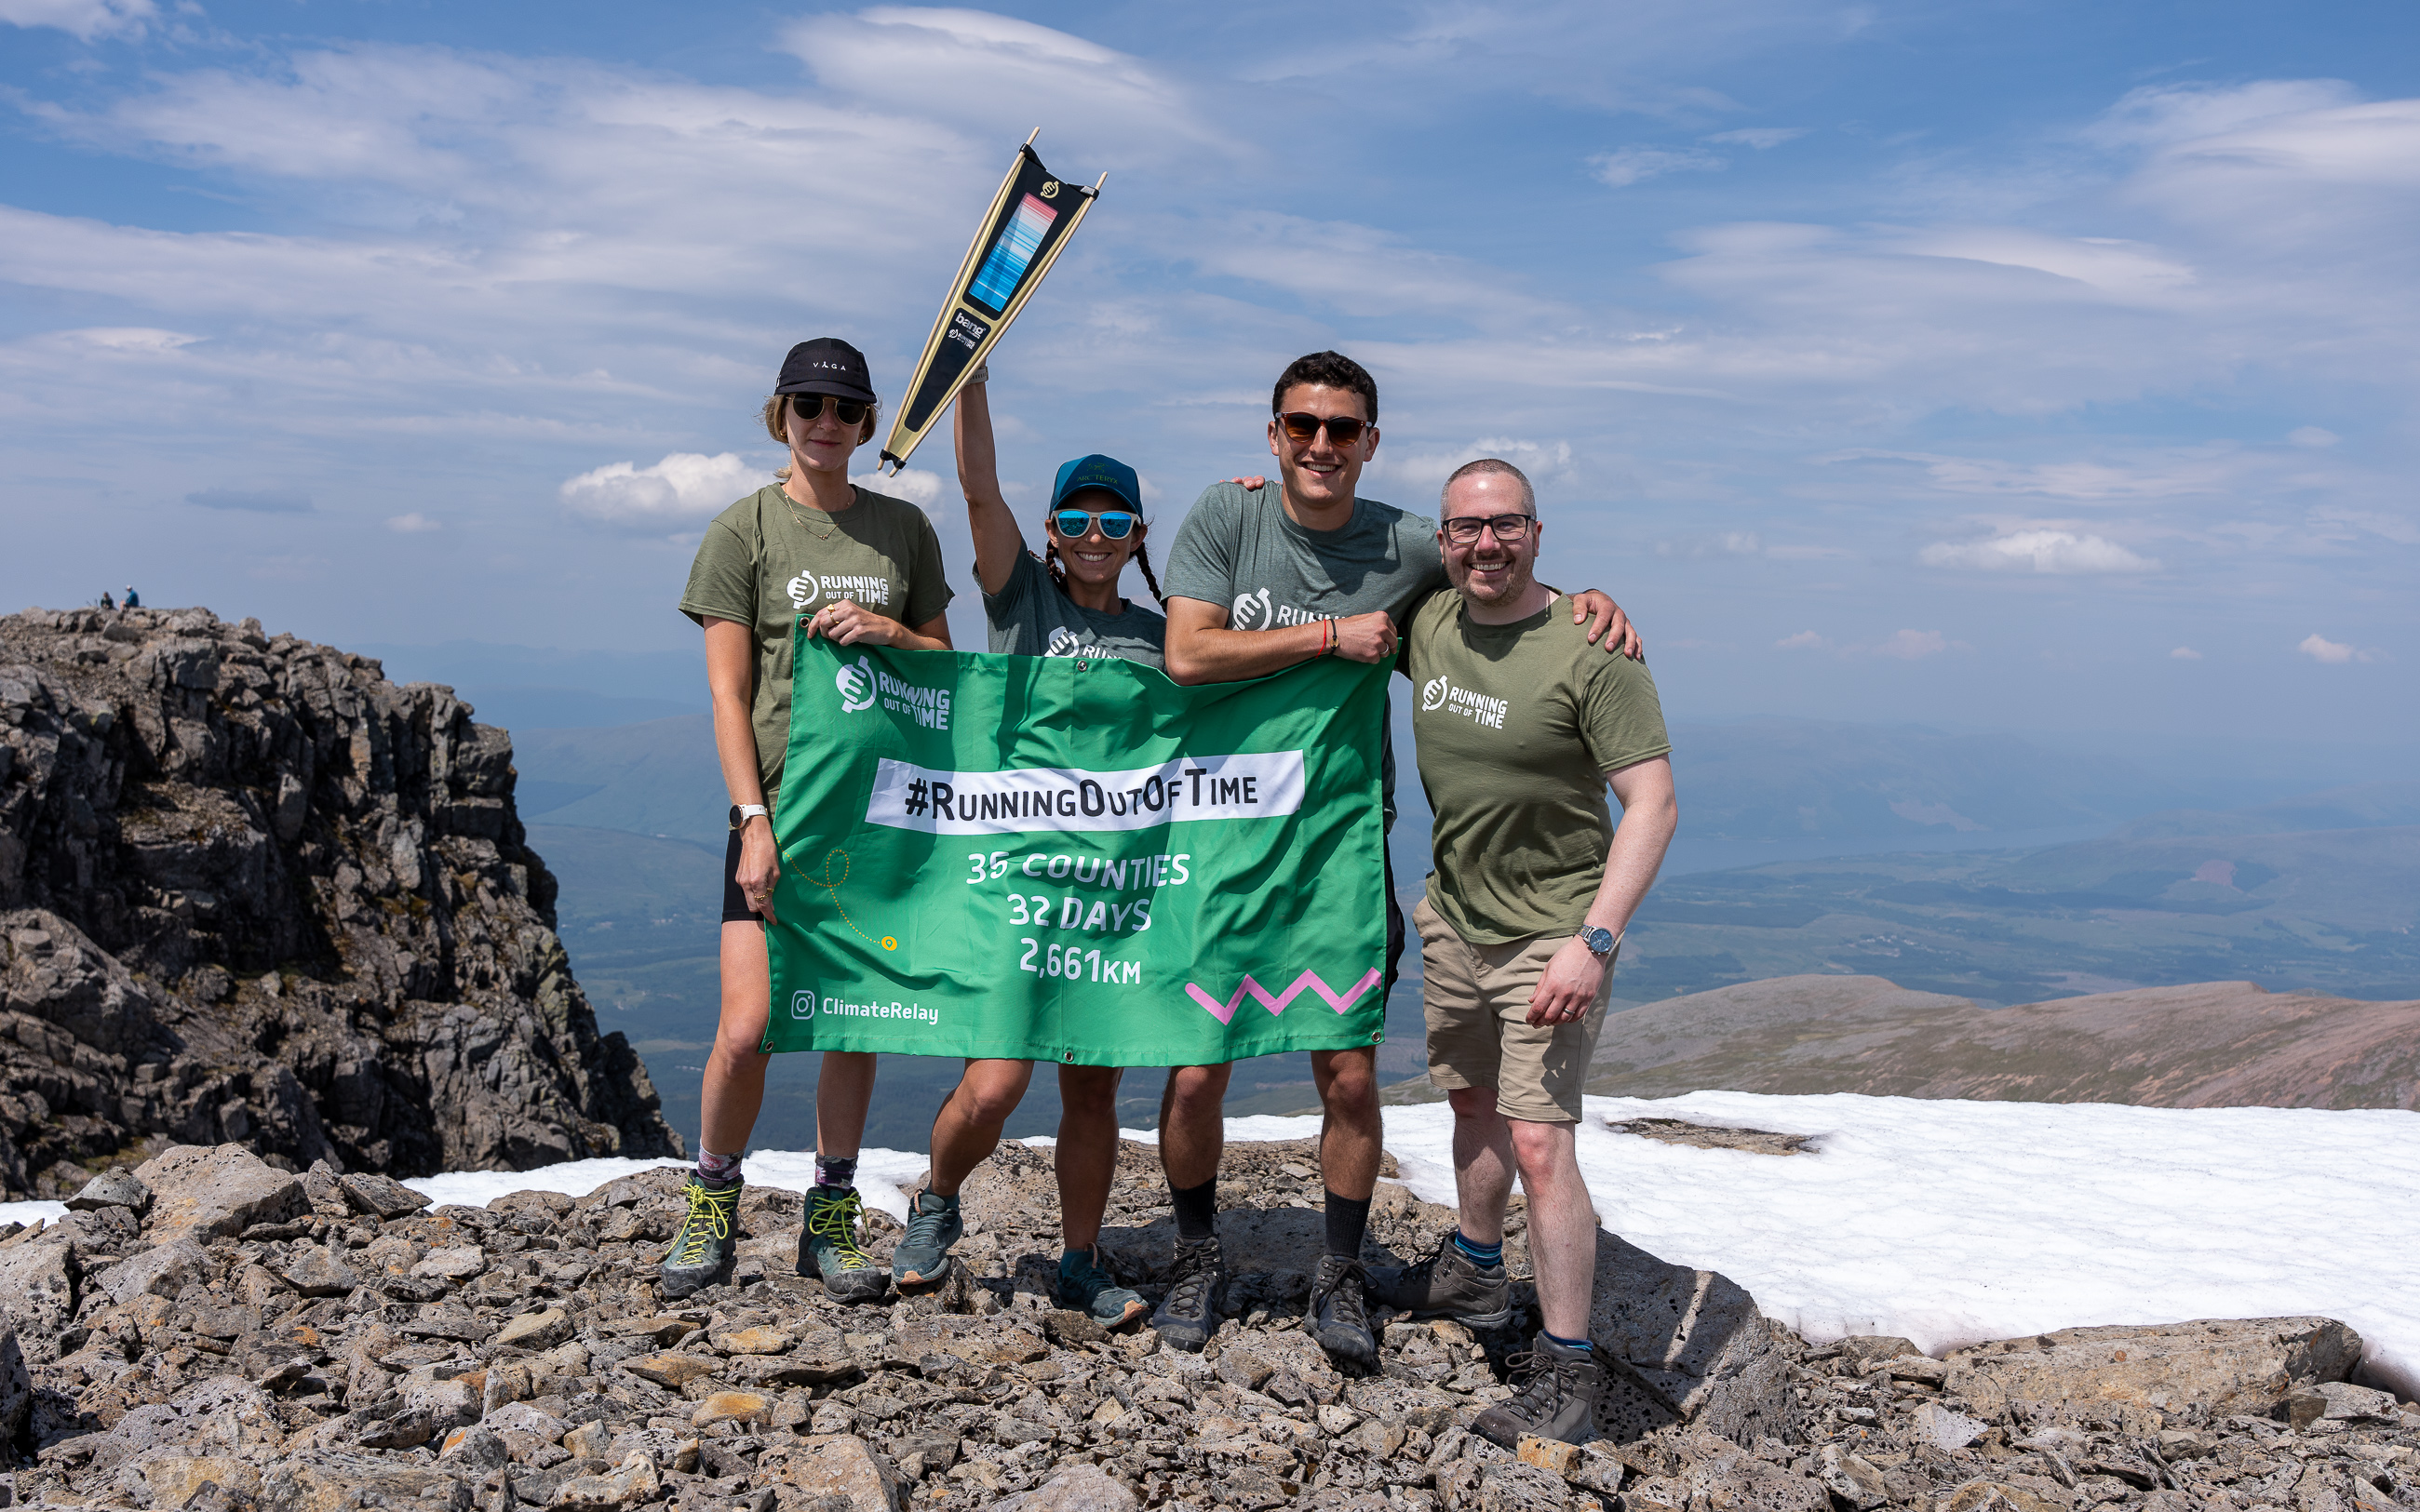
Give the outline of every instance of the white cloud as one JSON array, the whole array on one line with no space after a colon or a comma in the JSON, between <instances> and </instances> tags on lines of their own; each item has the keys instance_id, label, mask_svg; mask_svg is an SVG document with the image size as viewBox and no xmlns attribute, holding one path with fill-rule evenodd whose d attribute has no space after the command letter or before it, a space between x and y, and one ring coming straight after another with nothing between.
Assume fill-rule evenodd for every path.
<instances>
[{"instance_id":1,"label":"white cloud","mask_svg":"<svg viewBox=\"0 0 2420 1512\"><path fill-rule=\"evenodd\" d=\"M2289 432L2287 438L2289 443L2299 447L2317 449L2332 448L2340 441L2341 437L2335 433L2315 425L2305 425Z\"/></svg>"},{"instance_id":2,"label":"white cloud","mask_svg":"<svg viewBox=\"0 0 2420 1512\"><path fill-rule=\"evenodd\" d=\"M1911 661L1946 653L1951 645L1939 631L1901 628L1870 649L1873 654Z\"/></svg>"},{"instance_id":3,"label":"white cloud","mask_svg":"<svg viewBox=\"0 0 2420 1512\"><path fill-rule=\"evenodd\" d=\"M2381 659L2381 653L2373 648L2357 648L2350 644L2332 641L2314 632L2297 644L2297 651L2324 665L2339 665L2356 661L2366 663Z\"/></svg>"},{"instance_id":4,"label":"white cloud","mask_svg":"<svg viewBox=\"0 0 2420 1512\"><path fill-rule=\"evenodd\" d=\"M2198 661L2204 659L2203 655L2190 646L2181 645L2173 649L2168 655L2171 659L2184 661Z\"/></svg>"},{"instance_id":5,"label":"white cloud","mask_svg":"<svg viewBox=\"0 0 2420 1512\"><path fill-rule=\"evenodd\" d=\"M1225 157L1241 150L1198 104L1187 83L1134 56L1038 23L971 8L876 6L851 15L825 14L800 20L783 31L780 45L797 55L820 83L899 110L955 119L979 128L986 139L1043 128L1036 149L1065 172L1081 166L1088 180L1098 169L1147 162L1165 170L1171 149L1207 147Z\"/></svg>"},{"instance_id":6,"label":"white cloud","mask_svg":"<svg viewBox=\"0 0 2420 1512\"><path fill-rule=\"evenodd\" d=\"M909 467L893 473L877 473L852 476L851 482L871 491L908 501L930 514L941 499L943 480L939 473Z\"/></svg>"},{"instance_id":7,"label":"white cloud","mask_svg":"<svg viewBox=\"0 0 2420 1512\"><path fill-rule=\"evenodd\" d=\"M421 533L436 532L442 529L442 524L418 512L412 512L387 517L385 524L390 531L399 533Z\"/></svg>"},{"instance_id":8,"label":"white cloud","mask_svg":"<svg viewBox=\"0 0 2420 1512\"><path fill-rule=\"evenodd\" d=\"M1719 171L1728 168L1728 160L1718 154L1694 148L1672 150L1632 147L1590 157L1588 161L1593 176L1610 187L1620 188L1673 172Z\"/></svg>"},{"instance_id":9,"label":"white cloud","mask_svg":"<svg viewBox=\"0 0 2420 1512\"><path fill-rule=\"evenodd\" d=\"M1918 561L1930 567L1991 571L2026 571L2048 574L2084 574L2158 571L2160 564L2100 536L2057 530L2029 530L1974 543L1937 543L1922 548Z\"/></svg>"},{"instance_id":10,"label":"white cloud","mask_svg":"<svg viewBox=\"0 0 2420 1512\"><path fill-rule=\"evenodd\" d=\"M65 31L87 42L102 37L120 35L139 36L159 14L154 0L0 0L0 22L21 27L51 27Z\"/></svg>"},{"instance_id":11,"label":"white cloud","mask_svg":"<svg viewBox=\"0 0 2420 1512\"><path fill-rule=\"evenodd\" d=\"M714 455L676 452L644 469L628 461L612 463L569 479L560 486L559 496L574 517L605 528L645 534L666 534L696 527L741 497L770 481L768 471L727 451Z\"/></svg>"},{"instance_id":12,"label":"white cloud","mask_svg":"<svg viewBox=\"0 0 2420 1512\"><path fill-rule=\"evenodd\" d=\"M1775 642L1776 649L1828 650L1832 646L1828 639L1810 629L1779 640Z\"/></svg>"},{"instance_id":13,"label":"white cloud","mask_svg":"<svg viewBox=\"0 0 2420 1512\"><path fill-rule=\"evenodd\" d=\"M1745 146L1759 150L1766 150L1808 134L1811 128L1749 128L1730 131L1707 136L1702 139L1710 143Z\"/></svg>"}]
</instances>

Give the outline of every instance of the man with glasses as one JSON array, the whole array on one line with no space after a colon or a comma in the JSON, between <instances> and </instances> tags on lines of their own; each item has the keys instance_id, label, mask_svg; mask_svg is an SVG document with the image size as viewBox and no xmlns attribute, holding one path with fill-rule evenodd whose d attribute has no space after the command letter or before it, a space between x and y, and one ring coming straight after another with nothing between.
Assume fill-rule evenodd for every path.
<instances>
[{"instance_id":1,"label":"man with glasses","mask_svg":"<svg viewBox=\"0 0 2420 1512\"><path fill-rule=\"evenodd\" d=\"M1652 884L1678 822L1667 740L1654 683L1644 665L1591 651L1534 576L1542 531L1529 481L1509 462L1484 458L1457 469L1444 487L1438 538L1452 588L1421 605L1404 637L1404 666L1419 693L1414 717L1419 774L1435 812L1435 870L1413 918L1422 943L1424 1011L1432 1082L1447 1091L1453 1112L1459 1227L1426 1261L1371 1276L1372 1295L1416 1317L1450 1316L1478 1326L1502 1326L1512 1316L1502 1253L1504 1211L1516 1170L1529 1199L1528 1235L1544 1329L1516 1364L1516 1396L1480 1414L1472 1429L1510 1448L1526 1433L1578 1443L1590 1436L1602 1379L1588 1335L1597 1222L1575 1156L1581 1088L1606 1012L1621 933ZM1618 828L1611 824L1605 795L1609 783L1623 810Z\"/></svg>"},{"instance_id":2,"label":"man with glasses","mask_svg":"<svg viewBox=\"0 0 2420 1512\"><path fill-rule=\"evenodd\" d=\"M1259 678L1326 654L1373 663L1393 659L1408 611L1446 581L1432 521L1356 495L1357 481L1378 444L1376 383L1361 365L1331 350L1298 358L1277 379L1267 437L1280 471L1279 489L1215 484L1200 497L1179 530L1167 570L1167 670L1177 683L1190 684ZM1320 1153L1326 1188L1326 1253L1312 1280L1310 1330L1333 1358L1353 1368L1374 1369L1377 1345L1366 1320L1360 1252L1382 1149L1374 1045L1311 1053L1312 1075L1326 1111ZM1216 1233L1216 1173L1223 1144L1222 1106L1231 1065L1171 1068L1161 1103L1160 1145L1178 1230L1171 1288L1151 1320L1170 1346L1200 1350L1217 1328L1227 1273ZM1580 596L1590 641L1637 654L1637 639L1612 600L1593 592ZM1388 935L1384 991L1391 988L1404 932L1389 870L1385 879ZM1390 741L1384 751L1386 814L1391 827L1394 765Z\"/></svg>"}]
</instances>

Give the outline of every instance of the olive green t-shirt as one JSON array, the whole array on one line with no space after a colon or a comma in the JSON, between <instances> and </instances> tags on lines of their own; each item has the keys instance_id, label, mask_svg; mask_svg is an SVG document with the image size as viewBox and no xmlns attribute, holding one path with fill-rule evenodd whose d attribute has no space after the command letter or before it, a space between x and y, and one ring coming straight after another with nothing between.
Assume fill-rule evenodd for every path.
<instances>
[{"instance_id":1,"label":"olive green t-shirt","mask_svg":"<svg viewBox=\"0 0 2420 1512\"><path fill-rule=\"evenodd\" d=\"M912 503L855 486L853 506L836 515L794 501L776 485L769 485L728 507L710 523L701 542L679 609L701 625L709 617L750 625L756 638L752 722L767 804L774 802L790 733L793 633L799 616L845 599L912 628L940 615L954 595L943 578L941 554L931 521Z\"/></svg>"},{"instance_id":2,"label":"olive green t-shirt","mask_svg":"<svg viewBox=\"0 0 2420 1512\"><path fill-rule=\"evenodd\" d=\"M1414 728L1419 774L1432 809L1435 866L1426 893L1431 905L1467 942L1489 945L1577 931L1601 884L1614 827L1608 809L1606 773L1670 751L1655 687L1645 665L1589 644L1564 596L1538 614L1504 626L1471 623L1459 593L1435 593L1415 611L1403 651L1415 693Z\"/></svg>"}]
</instances>

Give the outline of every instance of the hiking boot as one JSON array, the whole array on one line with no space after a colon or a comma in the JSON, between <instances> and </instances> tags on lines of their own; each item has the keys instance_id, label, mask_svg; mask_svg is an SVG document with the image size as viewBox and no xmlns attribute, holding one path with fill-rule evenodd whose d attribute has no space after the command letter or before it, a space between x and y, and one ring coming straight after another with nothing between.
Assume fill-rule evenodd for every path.
<instances>
[{"instance_id":1,"label":"hiking boot","mask_svg":"<svg viewBox=\"0 0 2420 1512\"><path fill-rule=\"evenodd\" d=\"M1149 1312L1149 1305L1137 1292L1118 1285L1112 1275L1100 1266L1098 1246L1089 1250L1063 1253L1054 1286L1053 1298L1063 1307L1084 1313L1104 1329L1115 1330Z\"/></svg>"},{"instance_id":2,"label":"hiking boot","mask_svg":"<svg viewBox=\"0 0 2420 1512\"><path fill-rule=\"evenodd\" d=\"M727 1186L709 1188L693 1174L684 1189L690 1209L660 1267L662 1293L667 1300L684 1299L711 1283L732 1259L736 1249L736 1215L742 1184L736 1180Z\"/></svg>"},{"instance_id":3,"label":"hiking boot","mask_svg":"<svg viewBox=\"0 0 2420 1512\"><path fill-rule=\"evenodd\" d=\"M1508 1449L1516 1448L1522 1436L1532 1435L1571 1443L1584 1443L1594 1436L1594 1417L1604 1378L1592 1351L1562 1346L1541 1335L1528 1351L1512 1356L1515 1396L1480 1413L1470 1430Z\"/></svg>"},{"instance_id":4,"label":"hiking boot","mask_svg":"<svg viewBox=\"0 0 2420 1512\"><path fill-rule=\"evenodd\" d=\"M843 1303L879 1300L890 1288L890 1274L858 1246L857 1225L861 1212L861 1199L855 1188L817 1185L810 1189L807 1222L802 1229L798 1267L800 1276L822 1279L827 1296Z\"/></svg>"},{"instance_id":5,"label":"hiking boot","mask_svg":"<svg viewBox=\"0 0 2420 1512\"><path fill-rule=\"evenodd\" d=\"M1407 1267L1373 1269L1368 1273L1368 1294L1373 1300L1417 1319L1449 1317L1475 1328L1503 1328L1512 1318L1506 1270L1501 1264L1481 1267L1460 1249L1450 1232L1431 1257Z\"/></svg>"},{"instance_id":6,"label":"hiking boot","mask_svg":"<svg viewBox=\"0 0 2420 1512\"><path fill-rule=\"evenodd\" d=\"M1308 1308L1309 1332L1337 1365L1361 1371L1371 1371L1377 1366L1378 1348L1365 1312L1364 1287L1368 1273L1359 1259L1329 1253L1322 1257L1313 1279Z\"/></svg>"},{"instance_id":7,"label":"hiking boot","mask_svg":"<svg viewBox=\"0 0 2420 1512\"><path fill-rule=\"evenodd\" d=\"M1218 1240L1215 1236L1190 1242L1180 1240L1176 1243L1171 1288L1150 1320L1167 1346L1188 1352L1200 1352L1215 1332L1222 1310L1227 1273Z\"/></svg>"},{"instance_id":8,"label":"hiking boot","mask_svg":"<svg viewBox=\"0 0 2420 1512\"><path fill-rule=\"evenodd\" d=\"M950 1248L963 1236L964 1227L958 1197L939 1195L921 1190L911 1202L905 1233L895 1247L890 1269L895 1283L904 1292L909 1287L937 1285L947 1276Z\"/></svg>"}]
</instances>

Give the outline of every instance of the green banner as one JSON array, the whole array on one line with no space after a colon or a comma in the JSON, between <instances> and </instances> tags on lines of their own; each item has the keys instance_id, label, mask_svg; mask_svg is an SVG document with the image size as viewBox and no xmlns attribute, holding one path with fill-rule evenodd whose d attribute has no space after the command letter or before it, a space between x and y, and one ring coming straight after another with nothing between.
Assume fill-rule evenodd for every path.
<instances>
[{"instance_id":1,"label":"green banner","mask_svg":"<svg viewBox=\"0 0 2420 1512\"><path fill-rule=\"evenodd\" d=\"M1209 1064L1287 1051L1374 1044L1383 1040L1385 917L1379 756L1388 668L1325 658L1264 680L1187 687L1134 662L839 647L798 634L790 747L773 821L783 859L768 937L773 995L765 1048L1028 1058L1102 1066Z\"/></svg>"}]
</instances>

